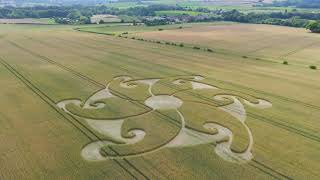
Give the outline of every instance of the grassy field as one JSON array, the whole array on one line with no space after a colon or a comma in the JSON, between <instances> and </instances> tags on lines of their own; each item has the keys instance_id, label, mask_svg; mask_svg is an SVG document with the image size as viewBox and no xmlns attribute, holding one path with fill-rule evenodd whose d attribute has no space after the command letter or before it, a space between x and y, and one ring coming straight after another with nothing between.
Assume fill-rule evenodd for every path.
<instances>
[{"instance_id":1,"label":"grassy field","mask_svg":"<svg viewBox=\"0 0 320 180\"><path fill-rule=\"evenodd\" d=\"M217 10L221 9L226 10L231 10L236 9L240 11L245 13L254 12L261 12L265 13L276 12L285 12L286 10L290 12L294 9L303 12L319 12L319 9L311 9L288 7L261 7L257 6L257 7L252 6L258 2L254 0L219 0L214 1L192 0L154 0L152 1L143 1L139 3L135 2L116 2L107 4L107 6L120 8L122 9L139 6L146 6L155 4L178 5L182 7L187 7L192 9L203 8L207 8L213 10ZM264 0L265 3L270 3L273 1L271 0Z\"/></svg>"},{"instance_id":2,"label":"grassy field","mask_svg":"<svg viewBox=\"0 0 320 180\"><path fill-rule=\"evenodd\" d=\"M51 25L56 24L55 20L50 18L28 18L24 19L0 19L0 24L38 24Z\"/></svg>"},{"instance_id":3,"label":"grassy field","mask_svg":"<svg viewBox=\"0 0 320 180\"><path fill-rule=\"evenodd\" d=\"M164 31L158 31L159 26L150 28L125 26L106 27L101 25L79 27L92 31L98 29L100 33L115 33L130 32L127 36L132 36L176 42L183 42L187 45L182 47L136 40L120 37L76 31L73 26L0 25L0 83L1 87L0 92L0 143L0 179L253 179L319 179L320 143L319 127L320 109L320 87L319 70L310 70L307 65L319 65L319 37L300 29L262 25L224 24L189 24L180 29L175 26L163 27ZM230 145L230 154L245 155L241 159L233 158L217 151L220 145ZM151 97L169 98L164 108ZM211 47L216 53L191 48L195 45L204 48ZM224 133L232 132L233 136L226 136L213 140ZM186 139L175 139L188 133L193 135ZM283 65L282 60L288 60L289 65ZM268 102L264 109L262 102ZM86 152L93 153L86 157Z\"/></svg>"}]
</instances>

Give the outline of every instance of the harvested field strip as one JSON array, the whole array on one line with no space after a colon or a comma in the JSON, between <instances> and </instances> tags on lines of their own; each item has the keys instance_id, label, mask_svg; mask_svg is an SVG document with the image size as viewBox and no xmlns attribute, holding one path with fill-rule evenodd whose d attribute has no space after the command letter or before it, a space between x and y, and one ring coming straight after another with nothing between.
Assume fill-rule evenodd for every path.
<instances>
[{"instance_id":1,"label":"harvested field strip","mask_svg":"<svg viewBox=\"0 0 320 180\"><path fill-rule=\"evenodd\" d=\"M69 122L87 137L92 141L101 140L94 132L89 129L82 123L78 120L72 116L70 116L76 123L71 120L56 108L55 103L53 100L35 86L27 79L22 75L18 72L10 65L7 62L0 58L0 63L18 79L24 84L33 92L59 114L65 119ZM129 174L135 179L139 179L133 175L128 169L123 166L119 160L114 159L115 162ZM149 179L140 171L132 164L130 162L129 166L136 170L136 171L146 179ZM87 131L90 133L88 134L82 130L79 126L79 125ZM124 159L127 164L129 161L125 159Z\"/></svg>"},{"instance_id":2,"label":"harvested field strip","mask_svg":"<svg viewBox=\"0 0 320 180\"><path fill-rule=\"evenodd\" d=\"M273 120L272 119L271 122L274 126L276 122L278 125L278 127L285 128L287 130L293 129L290 131L293 132L294 132L305 137L309 137L314 140L319 141L319 137L312 137L313 135L297 129L293 127L288 126L280 123L278 123ZM256 91L257 93L257 90L240 85L237 84L236 86L242 86L242 88L251 89L249 90ZM279 97L273 94L268 93L269 96L274 96L278 98L280 98ZM222 81L220 81L215 79L215 81L217 81L221 83L226 83L228 82ZM125 69L129 74L136 74L133 72L129 72L129 71ZM256 116L256 114L251 114L251 116L256 117L256 118L260 116ZM183 71L184 73L189 74L191 72ZM320 109L320 107L315 107L311 105L309 106L312 107ZM281 98L284 100L288 100L288 98ZM266 121L266 118L264 118L265 123L266 122L270 122L270 121ZM169 67L165 66L167 68L171 68L173 67ZM123 68L118 66L117 68ZM264 94L259 91L258 92L259 93ZM207 78L210 79L214 79L212 78ZM291 99L289 100L294 101L296 100L291 100ZM304 102L300 102L301 104ZM99 84L102 86L104 85ZM269 120L271 119L269 118L268 118ZM278 121L281 122L283 121ZM181 71L180 69L179 71ZM230 84L229 82L228 84ZM234 85L233 83L232 85ZM250 114L248 115L250 116Z\"/></svg>"}]
</instances>

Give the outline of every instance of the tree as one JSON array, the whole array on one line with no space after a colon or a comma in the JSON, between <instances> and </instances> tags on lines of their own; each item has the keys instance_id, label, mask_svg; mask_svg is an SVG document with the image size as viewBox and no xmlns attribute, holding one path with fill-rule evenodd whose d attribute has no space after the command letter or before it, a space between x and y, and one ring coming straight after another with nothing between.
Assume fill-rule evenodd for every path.
<instances>
[{"instance_id":1,"label":"tree","mask_svg":"<svg viewBox=\"0 0 320 180\"><path fill-rule=\"evenodd\" d=\"M104 22L105 21L101 20L100 19L99 24L104 24Z\"/></svg>"},{"instance_id":2,"label":"tree","mask_svg":"<svg viewBox=\"0 0 320 180\"><path fill-rule=\"evenodd\" d=\"M81 15L81 12L78 10L74 10L68 14L67 17L67 18L72 19L80 19Z\"/></svg>"},{"instance_id":3,"label":"tree","mask_svg":"<svg viewBox=\"0 0 320 180\"><path fill-rule=\"evenodd\" d=\"M81 24L90 24L90 19L88 17L84 16L80 16L79 20Z\"/></svg>"},{"instance_id":4,"label":"tree","mask_svg":"<svg viewBox=\"0 0 320 180\"><path fill-rule=\"evenodd\" d=\"M306 27L308 29L312 32L315 33L320 33L320 21L312 21L314 22L310 22Z\"/></svg>"}]
</instances>

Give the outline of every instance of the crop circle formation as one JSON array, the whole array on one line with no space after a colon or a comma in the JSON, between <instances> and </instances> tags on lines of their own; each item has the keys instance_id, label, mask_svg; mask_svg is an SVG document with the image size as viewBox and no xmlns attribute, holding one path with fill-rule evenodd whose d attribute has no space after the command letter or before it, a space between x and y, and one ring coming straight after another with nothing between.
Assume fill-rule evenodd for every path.
<instances>
[{"instance_id":1,"label":"crop circle formation","mask_svg":"<svg viewBox=\"0 0 320 180\"><path fill-rule=\"evenodd\" d=\"M105 88L93 93L86 100L70 99L60 101L57 106L67 113L83 121L92 129L97 133L105 136L104 140L92 142L84 146L81 152L81 156L88 161L104 161L110 159L141 156L149 153L153 153L165 148L185 148L202 144L213 144L212 149L218 156L227 161L234 163L244 163L248 162L253 158L252 149L254 145L253 136L245 121L247 117L246 107L263 109L272 107L271 103L265 100L256 98L247 94L243 94L239 92L227 90L203 82L205 78L197 75L191 76L180 76L161 78L136 79L129 76L119 76L110 81Z\"/></svg>"}]
</instances>

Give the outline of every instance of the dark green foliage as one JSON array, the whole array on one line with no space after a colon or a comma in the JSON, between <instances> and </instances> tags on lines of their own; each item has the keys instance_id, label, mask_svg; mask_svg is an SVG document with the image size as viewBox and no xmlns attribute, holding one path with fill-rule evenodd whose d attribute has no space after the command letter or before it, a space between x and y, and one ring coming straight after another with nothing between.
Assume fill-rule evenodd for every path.
<instances>
[{"instance_id":1,"label":"dark green foliage","mask_svg":"<svg viewBox=\"0 0 320 180\"><path fill-rule=\"evenodd\" d=\"M287 61L283 61L283 63L284 65L288 65L288 62Z\"/></svg>"},{"instance_id":2,"label":"dark green foliage","mask_svg":"<svg viewBox=\"0 0 320 180\"><path fill-rule=\"evenodd\" d=\"M166 25L168 24L172 21L165 19L154 19L150 20L148 19L144 19L143 21L147 26L151 26ZM160 31L164 29L158 29Z\"/></svg>"},{"instance_id":3,"label":"dark green foliage","mask_svg":"<svg viewBox=\"0 0 320 180\"><path fill-rule=\"evenodd\" d=\"M179 10L188 11L186 10L210 13L211 14L205 16L201 15L196 16L182 15L183 21L190 22L199 22L222 21L232 21L246 23L268 24L288 26L299 27L306 27L310 20L320 20L320 13L304 11L297 11L258 13L252 12L248 13L244 13L237 10L226 11L216 10L211 10L204 8L190 9L186 7L162 5L155 5L134 7L123 9L105 6L86 6L74 5L72 6L46 6L24 7L6 7L0 8L0 18L54 18L57 23L66 24L86 24L90 23L90 16L97 14L103 14L120 15L134 17L137 19L131 20L134 25L138 25L137 21L142 22L149 26L165 25L168 24L175 23L175 18L165 17L156 17L156 11ZM314 32L318 32L318 28L313 28L309 23L310 29ZM181 25L178 29L183 29Z\"/></svg>"},{"instance_id":4,"label":"dark green foliage","mask_svg":"<svg viewBox=\"0 0 320 180\"><path fill-rule=\"evenodd\" d=\"M279 25L283 26L300 27L305 27L309 22L310 21L303 19L298 18L300 17L294 17L287 19L273 18L269 18L262 21L261 23L266 24Z\"/></svg>"},{"instance_id":5,"label":"dark green foliage","mask_svg":"<svg viewBox=\"0 0 320 180\"><path fill-rule=\"evenodd\" d=\"M213 52L213 50L208 48L207 51L209 52Z\"/></svg>"},{"instance_id":6,"label":"dark green foliage","mask_svg":"<svg viewBox=\"0 0 320 180\"><path fill-rule=\"evenodd\" d=\"M137 24L136 20L133 20L132 24L134 25L132 26L137 26Z\"/></svg>"},{"instance_id":7,"label":"dark green foliage","mask_svg":"<svg viewBox=\"0 0 320 180\"><path fill-rule=\"evenodd\" d=\"M315 33L320 33L320 21L315 21L317 22L311 22L305 27L308 29L312 32Z\"/></svg>"},{"instance_id":8,"label":"dark green foliage","mask_svg":"<svg viewBox=\"0 0 320 180\"><path fill-rule=\"evenodd\" d=\"M194 45L193 49L200 50L202 48L195 46Z\"/></svg>"},{"instance_id":9,"label":"dark green foliage","mask_svg":"<svg viewBox=\"0 0 320 180\"><path fill-rule=\"evenodd\" d=\"M277 0L279 1L273 1L273 2L270 6L270 4L264 6L268 6L283 7L291 7L293 6L299 8L320 8L320 1L318 0L287 0L281 1Z\"/></svg>"},{"instance_id":10,"label":"dark green foliage","mask_svg":"<svg viewBox=\"0 0 320 180\"><path fill-rule=\"evenodd\" d=\"M311 69L314 70L318 69L317 68L317 67L313 65L312 65L308 67Z\"/></svg>"}]
</instances>

